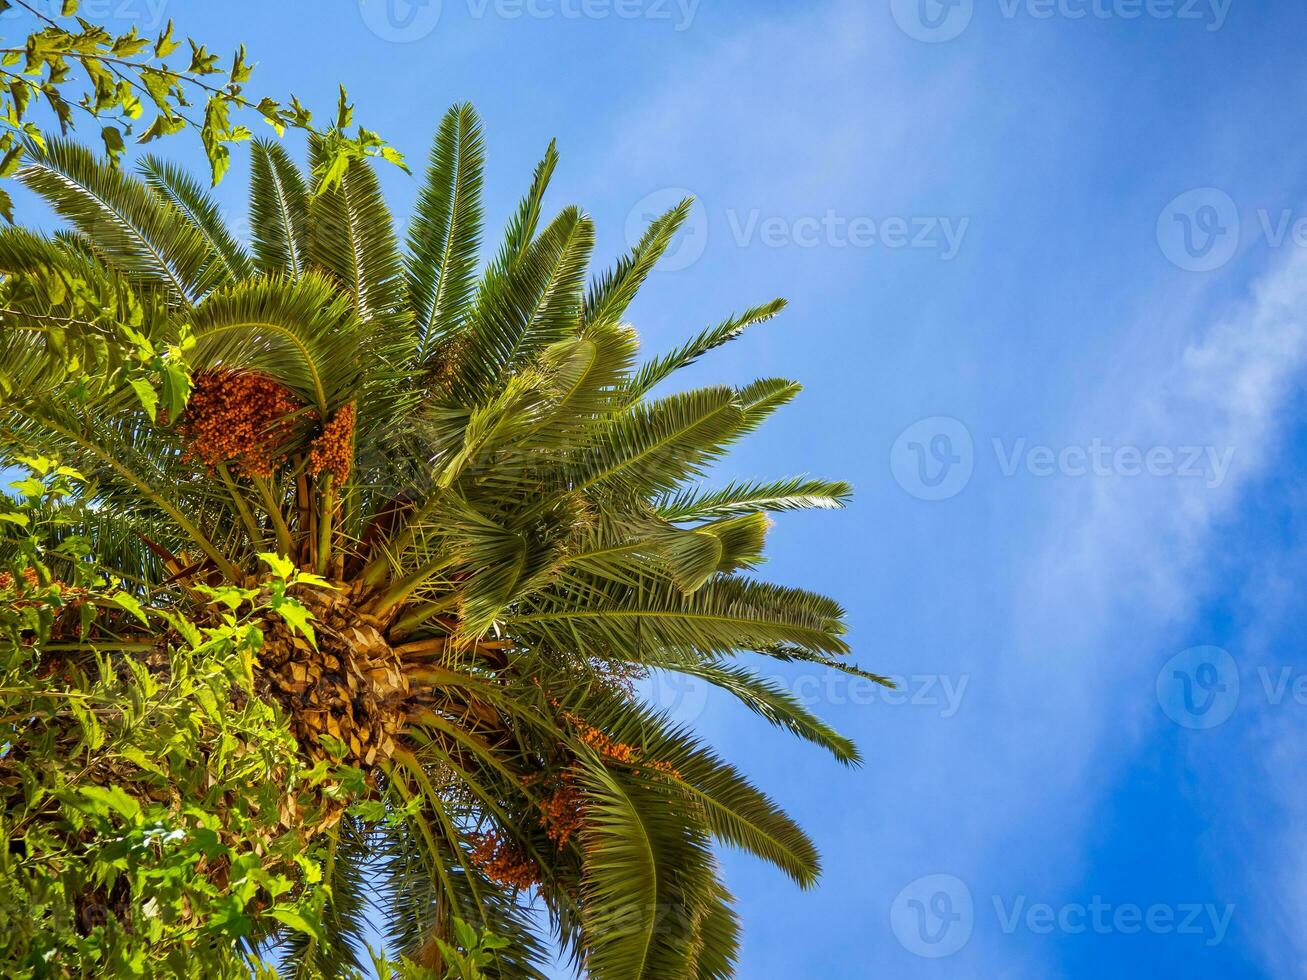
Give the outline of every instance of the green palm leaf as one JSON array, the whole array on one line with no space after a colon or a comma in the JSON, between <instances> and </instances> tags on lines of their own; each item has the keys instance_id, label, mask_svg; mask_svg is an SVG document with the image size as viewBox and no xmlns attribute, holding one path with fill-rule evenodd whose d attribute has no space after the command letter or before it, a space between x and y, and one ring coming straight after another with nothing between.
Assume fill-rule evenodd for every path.
<instances>
[{"instance_id":1,"label":"green palm leaf","mask_svg":"<svg viewBox=\"0 0 1307 980\"><path fill-rule=\"evenodd\" d=\"M747 669L728 665L700 664L681 667L679 673L700 678L734 695L741 703L773 724L786 729L797 736L827 749L841 762L852 765L860 764L860 756L853 742L840 734L812 714L795 695L778 684L759 676Z\"/></svg>"},{"instance_id":2,"label":"green palm leaf","mask_svg":"<svg viewBox=\"0 0 1307 980\"><path fill-rule=\"evenodd\" d=\"M718 577L688 596L674 582L646 576L632 584L577 575L569 578L565 587L545 591L524 601L506 620L523 636L557 649L591 649L645 663L676 662L676 655L715 656L784 642L818 653L847 653L847 646L840 637L842 610L829 599L806 592L734 577Z\"/></svg>"},{"instance_id":3,"label":"green palm leaf","mask_svg":"<svg viewBox=\"0 0 1307 980\"><path fill-rule=\"evenodd\" d=\"M485 156L480 123L472 106L465 104L450 109L437 131L424 184L418 198L408 235L407 278L410 304L416 318L419 360L423 359L457 328L473 289L483 216L481 201L482 176Z\"/></svg>"},{"instance_id":4,"label":"green palm leaf","mask_svg":"<svg viewBox=\"0 0 1307 980\"><path fill-rule=\"evenodd\" d=\"M852 493L852 487L844 482L793 478L787 480L771 482L743 482L730 484L720 490L706 491L696 487L688 487L666 497L658 504L659 515L670 521L681 521L707 519L757 511L778 512L807 509L835 509L843 507Z\"/></svg>"},{"instance_id":5,"label":"green palm leaf","mask_svg":"<svg viewBox=\"0 0 1307 980\"><path fill-rule=\"evenodd\" d=\"M705 903L712 859L706 835L700 829L692 804L664 782L656 779L622 778L594 761L583 764L582 777L588 798L585 848L588 856L583 898L583 920L590 950L586 961L587 973L598 980L685 976L689 967L698 914Z\"/></svg>"},{"instance_id":6,"label":"green palm leaf","mask_svg":"<svg viewBox=\"0 0 1307 980\"><path fill-rule=\"evenodd\" d=\"M503 377L537 357L543 349L578 332L581 303L581 288L594 239L593 224L576 209L568 208L555 219L512 268L501 275L489 275L464 328L459 332L458 379L453 388L454 396L474 404L493 392Z\"/></svg>"},{"instance_id":7,"label":"green palm leaf","mask_svg":"<svg viewBox=\"0 0 1307 980\"><path fill-rule=\"evenodd\" d=\"M307 268L308 208L308 192L303 175L280 143L256 139L251 147L251 200L250 215L254 252L258 268L265 273L280 273L293 277L299 277Z\"/></svg>"},{"instance_id":8,"label":"green palm leaf","mask_svg":"<svg viewBox=\"0 0 1307 980\"><path fill-rule=\"evenodd\" d=\"M204 273L204 281L215 285L236 281L252 275L253 267L249 254L235 239L223 220L217 203L198 181L176 165L152 156L141 159L138 170L152 190L180 213L205 241L210 252Z\"/></svg>"},{"instance_id":9,"label":"green palm leaf","mask_svg":"<svg viewBox=\"0 0 1307 980\"><path fill-rule=\"evenodd\" d=\"M404 328L402 262L391 219L374 172L366 162L356 161L351 163L334 186L311 197L307 223L310 229L308 254L312 265L335 276L353 298L356 315L363 321L382 321L388 333L398 333ZM310 147L310 166L316 172L324 163L325 149L319 141Z\"/></svg>"},{"instance_id":10,"label":"green palm leaf","mask_svg":"<svg viewBox=\"0 0 1307 980\"><path fill-rule=\"evenodd\" d=\"M618 323L624 315L639 289L669 246L675 235L687 219L694 200L687 198L654 221L631 253L623 258L614 269L601 276L592 287L585 304L585 323L589 325Z\"/></svg>"},{"instance_id":11,"label":"green palm leaf","mask_svg":"<svg viewBox=\"0 0 1307 980\"><path fill-rule=\"evenodd\" d=\"M296 281L274 278L249 280L214 294L199 308L192 324L197 338L192 363L201 369L213 367L260 371L286 384L325 418L351 399L358 390L364 369L358 356L366 330L354 317L352 294L342 294L328 278L311 273Z\"/></svg>"},{"instance_id":12,"label":"green palm leaf","mask_svg":"<svg viewBox=\"0 0 1307 980\"><path fill-rule=\"evenodd\" d=\"M184 303L199 297L213 284L205 276L211 251L204 237L171 204L160 199L144 183L104 163L83 147L60 140L52 140L45 151L30 147L27 157L28 162L18 174L19 179L40 196L61 216L94 241L97 252L124 271L164 283L175 300Z\"/></svg>"},{"instance_id":13,"label":"green palm leaf","mask_svg":"<svg viewBox=\"0 0 1307 980\"><path fill-rule=\"evenodd\" d=\"M688 366L707 353L742 335L749 326L766 322L776 317L786 306L785 300L777 299L765 304L752 308L740 315L731 317L715 326L705 330L686 344L642 366L628 385L629 398L639 399L676 371Z\"/></svg>"}]
</instances>

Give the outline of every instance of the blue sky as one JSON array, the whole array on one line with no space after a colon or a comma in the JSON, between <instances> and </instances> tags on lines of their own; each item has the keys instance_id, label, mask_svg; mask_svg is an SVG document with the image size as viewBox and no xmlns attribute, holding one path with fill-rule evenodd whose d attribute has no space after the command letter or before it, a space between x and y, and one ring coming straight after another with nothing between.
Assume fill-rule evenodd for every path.
<instances>
[{"instance_id":1,"label":"blue sky","mask_svg":"<svg viewBox=\"0 0 1307 980\"><path fill-rule=\"evenodd\" d=\"M621 253L640 220L685 188L700 199L694 223L631 313L650 351L663 349L734 310L783 294L791 310L694 368L695 379L739 381L780 374L806 383L804 395L725 464L721 477L811 474L853 480L858 496L848 512L783 518L765 574L835 594L848 606L858 663L904 679L905 700L796 670L785 681L861 745L868 764L849 772L707 692L660 687L651 693L697 726L787 806L821 844L827 868L819 890L802 894L774 870L729 853L722 860L746 922L741 977L1041 978L1307 976L1307 789L1307 681L1301 593L1307 578L1302 380L1307 370L1307 256L1302 48L1307 9L1284 0L820 0L460 0L282 3L83 0L91 15L157 28L160 15L218 47L245 41L258 61L257 86L327 109L344 80L363 119L420 163L441 111L456 100L476 103L489 133L488 214L506 216L551 136L563 152L551 204L582 203L597 219L604 258ZM397 213L410 208L416 182L394 171L384 181ZM245 169L239 161L220 195L239 219ZM19 219L41 216L23 197Z\"/></svg>"}]
</instances>

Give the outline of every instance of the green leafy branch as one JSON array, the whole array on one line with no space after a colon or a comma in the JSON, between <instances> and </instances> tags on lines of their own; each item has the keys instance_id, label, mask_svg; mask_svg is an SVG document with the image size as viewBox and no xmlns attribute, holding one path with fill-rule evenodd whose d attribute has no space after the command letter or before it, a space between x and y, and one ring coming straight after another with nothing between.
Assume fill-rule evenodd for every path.
<instances>
[{"instance_id":1,"label":"green leafy branch","mask_svg":"<svg viewBox=\"0 0 1307 980\"><path fill-rule=\"evenodd\" d=\"M323 151L315 189L320 193L336 186L352 161L376 157L408 170L402 155L377 134L359 125L352 133L353 109L342 85L334 119L325 127L315 126L313 114L293 94L286 103L269 97L252 98L244 92L254 69L244 45L239 46L228 63L201 43L187 37L188 53L175 35L172 20L154 39L140 35L135 27L120 36L77 16L78 0L63 0L59 18L48 16L24 0L0 0L0 14L16 6L29 12L44 25L20 46L0 46L0 177L14 176L30 144L45 149L45 131L31 117L34 106L44 104L53 114L63 135L75 128L79 113L96 122L108 157L116 166L125 152L129 137L142 144L189 129L198 130L216 186L230 166L230 144L250 140L254 131L234 119L236 113L252 114L281 134L295 128L316 137ZM12 222L12 200L0 187L0 213ZM182 50L181 60L167 61Z\"/></svg>"},{"instance_id":2,"label":"green leafy branch","mask_svg":"<svg viewBox=\"0 0 1307 980\"><path fill-rule=\"evenodd\" d=\"M50 975L41 965L55 961L67 975L158 977L247 977L258 963L251 951L278 931L324 937L326 839L303 839L285 808L294 804L307 821L325 798L351 791L343 768L322 764L305 770L281 712L253 694L250 667L261 643L260 614L273 608L290 621L310 617L285 589L317 581L267 555L271 576L263 590L210 589L208 598L227 615L199 626L166 604L149 603L86 565L64 566L65 582L46 561L50 520L81 474L49 457L24 457L28 474L2 502L6 516L0 527L0 747L0 896L0 957L16 975ZM124 615L159 628L156 642L129 652L95 639L63 644L58 636L73 606L89 611L104 635L104 616Z\"/></svg>"}]
</instances>

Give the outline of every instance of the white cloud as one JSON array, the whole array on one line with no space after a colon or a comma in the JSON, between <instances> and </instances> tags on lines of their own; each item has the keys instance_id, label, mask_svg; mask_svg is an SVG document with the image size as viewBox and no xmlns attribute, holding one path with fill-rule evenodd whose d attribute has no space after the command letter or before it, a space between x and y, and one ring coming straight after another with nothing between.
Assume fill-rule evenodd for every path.
<instances>
[{"instance_id":1,"label":"white cloud","mask_svg":"<svg viewBox=\"0 0 1307 980\"><path fill-rule=\"evenodd\" d=\"M1066 421L1075 438L1099 436L1114 445L1234 447L1235 461L1220 486L1182 477L1057 479L1047 486L1058 500L1033 528L1014 533L1006 546L1026 553L1012 584L976 583L1001 594L1015 612L1004 650L957 653L974 674L965 710L949 722L876 729L894 740L875 762L877 781L892 788L895 801L885 822L870 828L861 821L828 848L868 852L868 914L877 918L897 889L919 875L943 871L967 880L976 896L977 928L967 947L950 962L949 977L1039 976L1034 946L998 930L991 897L1049 899L1077 885L1099 800L1138 740L1167 723L1156 702L1154 679L1162 663L1191 643L1181 627L1206 592L1208 549L1225 546L1213 529L1276 459L1287 405L1307 359L1307 253L1293 252L1257 283L1250 298L1184 346L1162 339L1137 345L1137 355L1084 397L1086 421ZM1307 818L1307 793L1286 784L1283 802ZM931 964L893 961L896 976L933 976ZM974 485L968 493L1013 494L1011 481ZM1307 858L1286 871L1307 896ZM1283 911L1287 925L1307 911L1307 898ZM1301 754L1298 731L1286 735L1280 751ZM1113 901L1147 904L1158 895L1113 895ZM1137 329L1148 330L1157 322L1146 318Z\"/></svg>"},{"instance_id":2,"label":"white cloud","mask_svg":"<svg viewBox=\"0 0 1307 980\"><path fill-rule=\"evenodd\" d=\"M1184 622L1206 587L1205 556L1219 542L1212 529L1277 457L1284 410L1307 356L1307 253L1293 252L1256 285L1252 299L1204 334L1167 367L1141 359L1100 391L1095 425L1104 424L1103 404L1120 406L1112 428L1099 434L1125 445L1199 445L1234 448L1236 462L1219 488L1183 478L1064 481L1065 498L1045 530L1049 543L1025 580L1015 649L996 664L1006 703L996 716L1007 720L997 753L1007 780L991 789L1007 800L1007 828L989 828L1000 839L1015 826L1025 826L1038 863L1059 863L1049 850L1055 837L1070 842L1064 857L1073 861L1080 834L1092 822L1100 780L1140 734L1163 722L1152 694L1155 670L1188 643L1173 627ZM1307 801L1296 788L1292 800L1307 814ZM1148 900L1149 896L1121 896L1120 901ZM1307 863L1298 872L1307 882Z\"/></svg>"}]
</instances>

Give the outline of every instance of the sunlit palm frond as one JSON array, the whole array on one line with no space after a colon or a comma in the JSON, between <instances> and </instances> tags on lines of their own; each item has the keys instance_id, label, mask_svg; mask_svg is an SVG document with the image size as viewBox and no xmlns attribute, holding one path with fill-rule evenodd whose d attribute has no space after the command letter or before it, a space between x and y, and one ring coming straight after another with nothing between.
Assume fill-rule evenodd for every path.
<instances>
[{"instance_id":1,"label":"sunlit palm frond","mask_svg":"<svg viewBox=\"0 0 1307 980\"><path fill-rule=\"evenodd\" d=\"M258 269L266 274L281 273L293 278L299 276L307 269L308 209L308 192L303 175L280 143L256 139L251 148L251 195L250 218L255 259Z\"/></svg>"},{"instance_id":2,"label":"sunlit palm frond","mask_svg":"<svg viewBox=\"0 0 1307 980\"><path fill-rule=\"evenodd\" d=\"M246 249L237 241L225 222L217 203L198 181L176 165L153 156L148 156L139 161L138 170L152 190L177 210L206 242L210 253L202 277L210 287L248 278L253 272L252 261Z\"/></svg>"},{"instance_id":3,"label":"sunlit palm frond","mask_svg":"<svg viewBox=\"0 0 1307 980\"><path fill-rule=\"evenodd\" d=\"M155 195L145 183L117 169L106 166L85 148L62 140L51 140L44 152L32 146L17 177L46 200L57 213L94 241L97 251L121 270L164 284L175 301L186 304L200 297L213 284L208 278L210 247L205 238L172 204Z\"/></svg>"},{"instance_id":4,"label":"sunlit palm frond","mask_svg":"<svg viewBox=\"0 0 1307 980\"><path fill-rule=\"evenodd\" d=\"M421 363L456 330L473 290L483 217L481 193L485 153L480 123L472 106L465 104L450 109L438 128L425 178L409 228L406 270L410 306L415 317L418 342L418 359Z\"/></svg>"}]
</instances>

